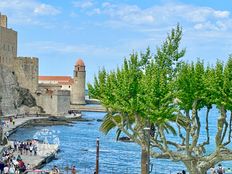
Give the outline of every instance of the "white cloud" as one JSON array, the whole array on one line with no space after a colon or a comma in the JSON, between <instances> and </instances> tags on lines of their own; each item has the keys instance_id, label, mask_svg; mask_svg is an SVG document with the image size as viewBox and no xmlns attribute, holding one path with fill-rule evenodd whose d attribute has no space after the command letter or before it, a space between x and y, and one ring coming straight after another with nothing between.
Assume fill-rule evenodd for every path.
<instances>
[{"instance_id":1,"label":"white cloud","mask_svg":"<svg viewBox=\"0 0 232 174\"><path fill-rule=\"evenodd\" d=\"M40 15L56 15L60 13L60 11L52 6L47 4L41 4L37 5L34 9L34 13Z\"/></svg>"},{"instance_id":2,"label":"white cloud","mask_svg":"<svg viewBox=\"0 0 232 174\"><path fill-rule=\"evenodd\" d=\"M167 3L162 5L158 5L147 8L142 8L136 5L119 4L104 2L98 8L92 7L86 14L99 15L103 15L107 16L107 20L103 23L109 26L117 28L122 27L137 27L141 28L160 27L169 26L177 23L181 23L183 25L187 24L190 27L192 27L198 30L204 29L215 30L227 30L231 28L231 19L229 11L221 10L217 10L210 7L199 6L195 6L181 3Z\"/></svg>"},{"instance_id":3,"label":"white cloud","mask_svg":"<svg viewBox=\"0 0 232 174\"><path fill-rule=\"evenodd\" d=\"M115 20L119 20L128 24L138 24L136 25L143 24L150 24L154 22L155 20L155 16L145 9L145 10L140 9L138 6L134 5L115 5L108 3L104 3L102 4L103 10L102 8L102 13L109 16L113 19Z\"/></svg>"},{"instance_id":4,"label":"white cloud","mask_svg":"<svg viewBox=\"0 0 232 174\"><path fill-rule=\"evenodd\" d=\"M208 22L196 24L194 27L195 29L200 30L220 30L221 27L213 24L211 22L207 21Z\"/></svg>"},{"instance_id":5,"label":"white cloud","mask_svg":"<svg viewBox=\"0 0 232 174\"><path fill-rule=\"evenodd\" d=\"M27 24L34 25L47 26L46 22L44 22L40 19L38 17L42 15L48 15L46 16L52 15L56 15L60 13L60 10L51 5L43 3L41 3L37 0L1 0L0 3L0 12L4 13L11 19L10 22L17 24Z\"/></svg>"},{"instance_id":6,"label":"white cloud","mask_svg":"<svg viewBox=\"0 0 232 174\"><path fill-rule=\"evenodd\" d=\"M218 18L226 18L230 16L230 12L228 11L214 11L214 16Z\"/></svg>"},{"instance_id":7,"label":"white cloud","mask_svg":"<svg viewBox=\"0 0 232 174\"><path fill-rule=\"evenodd\" d=\"M75 7L79 8L84 9L88 8L93 7L94 3L93 4L92 0L77 0L79 1L74 1L73 3L74 7Z\"/></svg>"}]
</instances>

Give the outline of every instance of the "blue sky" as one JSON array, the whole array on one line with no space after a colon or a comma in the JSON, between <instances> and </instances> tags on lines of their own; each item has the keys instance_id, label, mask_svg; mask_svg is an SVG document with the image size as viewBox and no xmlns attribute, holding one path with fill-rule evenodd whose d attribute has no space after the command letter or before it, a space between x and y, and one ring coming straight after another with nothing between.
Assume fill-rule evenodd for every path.
<instances>
[{"instance_id":1,"label":"blue sky","mask_svg":"<svg viewBox=\"0 0 232 174\"><path fill-rule=\"evenodd\" d=\"M107 70L111 70L121 65L123 59L129 55L133 50L140 52L145 50L149 46L154 53L156 49L165 38L167 33L179 22L183 28L183 37L182 46L186 48L187 52L184 59L187 61L195 61L198 57L212 64L218 59L226 61L228 57L232 52L232 0L197 0L193 1L181 0L125 0L117 1L110 0L106 1L102 0L0 0L0 12L8 16L8 27L18 31L18 56L31 56L38 57L40 62L39 71L41 75L72 75L75 62L80 57L84 60L87 70L87 81L92 82L93 77L103 65Z\"/></svg>"}]
</instances>

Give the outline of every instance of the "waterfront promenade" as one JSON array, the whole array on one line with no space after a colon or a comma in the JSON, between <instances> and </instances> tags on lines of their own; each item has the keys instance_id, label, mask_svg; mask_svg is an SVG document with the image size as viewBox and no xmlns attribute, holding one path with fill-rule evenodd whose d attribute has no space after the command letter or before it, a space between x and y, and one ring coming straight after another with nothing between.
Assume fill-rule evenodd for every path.
<instances>
[{"instance_id":1,"label":"waterfront promenade","mask_svg":"<svg viewBox=\"0 0 232 174\"><path fill-rule=\"evenodd\" d=\"M38 119L45 119L49 118L47 116L43 117L30 116L26 117L20 117L16 119L14 119L15 123L13 126L13 123L10 123L9 120L4 120L8 122L8 125L3 128L3 134L6 134L4 135L8 134L8 136L15 132L18 129L16 128L22 127L29 123L30 121Z\"/></svg>"},{"instance_id":2,"label":"waterfront promenade","mask_svg":"<svg viewBox=\"0 0 232 174\"><path fill-rule=\"evenodd\" d=\"M19 151L15 151L13 154L16 158L19 154L27 166L30 166L30 169L40 168L41 167L45 164L52 160L55 156L59 149L58 145L54 144L50 144L38 143L37 148L38 148L37 155L30 155L30 153L26 154L24 153L21 155ZM5 120L5 122L8 122L7 127L6 125L3 129L4 134L8 136L9 136L13 133L16 132L19 127L23 127L24 126L30 122L34 120L40 119L40 120L44 119L48 119L48 117L40 117L31 116L27 117L22 117L15 119L14 120L14 124L8 120ZM1 155L4 150L9 148L10 146L14 148L12 140L7 142L9 143L4 146L1 145L0 147ZM33 138L32 136L31 139Z\"/></svg>"}]
</instances>

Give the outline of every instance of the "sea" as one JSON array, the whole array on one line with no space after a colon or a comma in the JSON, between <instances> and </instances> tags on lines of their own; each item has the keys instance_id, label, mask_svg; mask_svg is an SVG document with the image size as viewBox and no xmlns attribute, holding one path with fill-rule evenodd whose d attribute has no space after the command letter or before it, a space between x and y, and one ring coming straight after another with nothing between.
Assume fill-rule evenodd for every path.
<instances>
[{"instance_id":1,"label":"sea","mask_svg":"<svg viewBox=\"0 0 232 174\"><path fill-rule=\"evenodd\" d=\"M70 125L43 126L19 128L16 133L12 134L10 137L11 140L25 140L33 138L49 143L54 143L59 144L60 152L57 154L56 159L45 165L43 168L49 170L56 165L65 173L71 173L67 169L74 165L80 174L93 174L95 170L96 160L96 142L98 138L100 146L99 159L99 174L140 174L140 163L141 149L137 144L125 142L116 141L115 130L113 130L106 135L99 131L99 128L101 124L98 119L102 119L105 115L105 113L93 112L83 112L82 117L89 119L94 119L91 121L77 121ZM151 174L175 174L187 169L185 167L181 162L174 162L170 160L158 159L151 159ZM213 135L216 130L216 119L212 119L218 114L216 111L210 119L210 128L212 128L212 132L210 132L210 135L213 139ZM232 168L232 161L220 163L226 168ZM208 146L209 149L213 150L214 146ZM170 135L171 140L176 138ZM205 136L201 136L202 140Z\"/></svg>"}]
</instances>

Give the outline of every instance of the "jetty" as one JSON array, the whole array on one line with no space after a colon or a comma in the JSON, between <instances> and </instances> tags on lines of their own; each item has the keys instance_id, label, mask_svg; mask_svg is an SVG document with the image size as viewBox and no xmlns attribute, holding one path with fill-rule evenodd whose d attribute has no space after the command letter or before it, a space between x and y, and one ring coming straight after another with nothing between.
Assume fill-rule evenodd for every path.
<instances>
[{"instance_id":1,"label":"jetty","mask_svg":"<svg viewBox=\"0 0 232 174\"><path fill-rule=\"evenodd\" d=\"M106 112L106 108L101 105L73 105L73 103L70 107L71 110L83 111L90 112Z\"/></svg>"},{"instance_id":2,"label":"jetty","mask_svg":"<svg viewBox=\"0 0 232 174\"><path fill-rule=\"evenodd\" d=\"M32 154L32 156L29 151L27 154L23 153L22 156L19 151L16 151L12 154L17 157L19 154L26 165L30 166L29 170L30 169L34 169L41 168L46 164L53 160L56 156L59 150L59 148L57 144L50 144L38 143L37 146L38 148L37 155ZM13 148L13 142L11 141L9 143Z\"/></svg>"}]
</instances>

